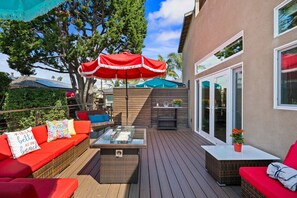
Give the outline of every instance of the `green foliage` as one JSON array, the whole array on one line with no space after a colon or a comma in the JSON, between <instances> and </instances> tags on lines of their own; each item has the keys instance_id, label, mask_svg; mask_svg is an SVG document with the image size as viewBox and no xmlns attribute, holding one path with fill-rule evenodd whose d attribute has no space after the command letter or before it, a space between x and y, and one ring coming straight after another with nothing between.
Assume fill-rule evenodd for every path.
<instances>
[{"instance_id":1,"label":"green foliage","mask_svg":"<svg viewBox=\"0 0 297 198\"><path fill-rule=\"evenodd\" d=\"M3 110L17 110L26 108L30 109L35 108L37 109L8 113L4 114L7 123L8 129L10 131L24 129L36 125L36 114L38 113L40 116L40 123L44 125L46 120L58 120L63 119L67 117L67 101L65 95L65 91L61 90L49 89L43 89L26 88L22 89L12 89L8 91L5 100L3 107ZM39 109L42 107L51 107L53 108Z\"/></svg>"},{"instance_id":2,"label":"green foliage","mask_svg":"<svg viewBox=\"0 0 297 198\"><path fill-rule=\"evenodd\" d=\"M89 98L89 90L95 83L95 79L86 79L80 76L77 70L81 63L96 59L101 52L116 53L127 49L132 53L141 53L145 36L146 36L147 23L144 14L144 0L106 0L102 1L94 0L68 0L60 6L54 9L47 14L39 17L29 22L23 22L0 20L0 52L9 55L8 61L10 68L17 70L22 74L29 75L34 74L36 68L39 68L60 73L69 73L73 89L77 95L76 97L78 104L87 102Z\"/></svg>"},{"instance_id":3,"label":"green foliage","mask_svg":"<svg viewBox=\"0 0 297 198\"><path fill-rule=\"evenodd\" d=\"M5 94L5 93L7 90L11 81L11 79L9 77L8 73L0 72L0 86L1 84L0 89L0 111L2 108L2 104L4 100Z\"/></svg>"},{"instance_id":4,"label":"green foliage","mask_svg":"<svg viewBox=\"0 0 297 198\"><path fill-rule=\"evenodd\" d=\"M176 71L177 70L181 71L182 69L182 55L179 53L172 53L168 54L166 62L167 63L166 74L166 75L161 78L165 79L168 76L175 78L173 79L178 79L179 77L179 76ZM162 61L166 61L165 60L161 55L158 55L158 60Z\"/></svg>"}]
</instances>

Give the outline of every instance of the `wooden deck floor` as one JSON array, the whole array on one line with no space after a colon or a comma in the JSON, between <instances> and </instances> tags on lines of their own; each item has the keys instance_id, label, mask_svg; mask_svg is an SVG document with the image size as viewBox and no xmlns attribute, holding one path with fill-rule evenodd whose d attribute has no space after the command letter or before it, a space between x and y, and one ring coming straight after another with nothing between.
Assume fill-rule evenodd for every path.
<instances>
[{"instance_id":1,"label":"wooden deck floor","mask_svg":"<svg viewBox=\"0 0 297 198\"><path fill-rule=\"evenodd\" d=\"M212 198L219 197L240 197L240 186L232 187L219 187L214 179L208 173L204 167L204 160L205 156L204 151L200 146L209 143L198 135L193 132L189 129L185 129L176 131L158 131L155 129L148 129L147 132L148 145L147 149L143 149L141 153L141 159L140 176L138 184L99 184L99 166L98 161L100 158L100 152L96 149L89 149L79 158L60 174L59 177L71 177L78 178L79 182L79 186L75 193L75 198L100 197L108 197L113 198L130 197L135 198L139 197L143 198L148 197L156 198L161 197L173 197L180 198L184 197L188 198L193 197L208 197Z\"/></svg>"}]
</instances>

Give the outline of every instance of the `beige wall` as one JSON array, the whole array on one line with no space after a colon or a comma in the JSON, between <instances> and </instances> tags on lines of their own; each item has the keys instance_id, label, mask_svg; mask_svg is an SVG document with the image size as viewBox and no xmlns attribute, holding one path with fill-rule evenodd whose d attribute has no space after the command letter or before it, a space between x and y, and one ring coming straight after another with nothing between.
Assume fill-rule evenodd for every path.
<instances>
[{"instance_id":1,"label":"beige wall","mask_svg":"<svg viewBox=\"0 0 297 198\"><path fill-rule=\"evenodd\" d=\"M267 1L251 0L247 1L241 0L207 0L197 17L193 17L183 50L183 67L184 65L183 78L184 82L191 81L191 87L189 95L189 121L193 120L193 122L188 124L194 128L194 80L211 73L233 65L237 63L243 62L243 127L245 131L246 144L250 144L283 158L290 146L297 138L297 111L279 110L273 109L273 49L284 44L297 40L297 31L296 29L274 39L273 32L273 14L274 8L282 2L282 0L271 0ZM194 74L194 64L236 34L242 30L244 31L244 53L196 76Z\"/></svg>"}]
</instances>

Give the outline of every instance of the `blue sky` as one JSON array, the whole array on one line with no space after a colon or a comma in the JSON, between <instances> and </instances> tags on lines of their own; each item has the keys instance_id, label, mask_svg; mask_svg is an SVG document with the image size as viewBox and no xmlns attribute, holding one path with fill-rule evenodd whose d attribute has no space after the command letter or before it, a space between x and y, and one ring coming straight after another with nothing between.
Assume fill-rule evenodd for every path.
<instances>
[{"instance_id":1,"label":"blue sky","mask_svg":"<svg viewBox=\"0 0 297 198\"><path fill-rule=\"evenodd\" d=\"M150 58L156 59L161 54L165 59L169 53L173 52L177 52L179 40L183 19L184 14L189 11L193 10L194 6L194 0L146 0L146 17L148 22L147 35L144 43L145 47L142 52L146 56ZM37 77L50 79L53 76L63 76L63 82L70 82L68 75L50 72L36 69ZM9 69L7 62L7 56L3 54L0 54L0 71L9 73L13 72L16 77L20 75L17 71Z\"/></svg>"}]
</instances>

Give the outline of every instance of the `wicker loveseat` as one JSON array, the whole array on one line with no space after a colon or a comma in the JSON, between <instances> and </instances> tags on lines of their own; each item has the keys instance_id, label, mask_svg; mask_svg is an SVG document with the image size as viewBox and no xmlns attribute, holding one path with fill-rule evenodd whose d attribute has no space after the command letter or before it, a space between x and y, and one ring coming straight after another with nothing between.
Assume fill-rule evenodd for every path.
<instances>
[{"instance_id":1,"label":"wicker loveseat","mask_svg":"<svg viewBox=\"0 0 297 198\"><path fill-rule=\"evenodd\" d=\"M91 121L91 127L93 131L98 131L96 130L104 129L108 127L113 126L114 124L113 120L109 116L105 110L93 110L91 111L76 111L75 113L78 120L87 120ZM90 116L95 116L97 115L103 115L107 116L108 119L106 120L96 121L92 121L90 118Z\"/></svg>"},{"instance_id":2,"label":"wicker loveseat","mask_svg":"<svg viewBox=\"0 0 297 198\"><path fill-rule=\"evenodd\" d=\"M258 198L263 197L284 198L297 198L297 192L291 191L283 186L278 180L271 178L266 174L267 170L267 167L241 167L239 171L241 177L242 197L250 198L251 197ZM297 140L296 143L291 146L289 150L283 163L288 166L297 170Z\"/></svg>"},{"instance_id":3,"label":"wicker loveseat","mask_svg":"<svg viewBox=\"0 0 297 198\"><path fill-rule=\"evenodd\" d=\"M55 140L51 142L47 142L47 129L46 125L34 127L32 129L33 134L37 142L41 149L32 152L16 159L12 159L12 154L8 144L6 135L0 135L0 178L24 178L28 177L39 178L46 178L55 176L68 166L69 166L71 162L84 152L89 146L89 135L91 128L90 121L74 121L74 128L76 132L76 135L70 138L60 139Z\"/></svg>"}]
</instances>

